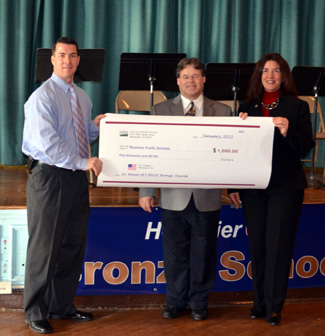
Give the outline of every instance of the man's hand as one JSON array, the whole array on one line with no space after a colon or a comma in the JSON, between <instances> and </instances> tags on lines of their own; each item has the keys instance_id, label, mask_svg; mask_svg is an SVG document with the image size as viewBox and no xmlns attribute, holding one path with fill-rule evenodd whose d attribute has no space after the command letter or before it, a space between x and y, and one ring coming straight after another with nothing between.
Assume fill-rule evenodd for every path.
<instances>
[{"instance_id":1,"label":"man's hand","mask_svg":"<svg viewBox=\"0 0 325 336\"><path fill-rule=\"evenodd\" d=\"M92 169L97 177L101 172L102 170L103 162L101 160L96 157L92 157L88 159L87 165L86 169L87 171Z\"/></svg>"},{"instance_id":2,"label":"man's hand","mask_svg":"<svg viewBox=\"0 0 325 336\"><path fill-rule=\"evenodd\" d=\"M94 120L93 120L96 126L99 127L100 123L100 120L106 117L106 116L105 114L101 114L97 116L96 116Z\"/></svg>"},{"instance_id":3,"label":"man's hand","mask_svg":"<svg viewBox=\"0 0 325 336\"><path fill-rule=\"evenodd\" d=\"M152 208L154 205L154 197L150 196L145 196L147 197L141 197L139 200L139 204L143 210L150 213L152 212Z\"/></svg>"}]
</instances>

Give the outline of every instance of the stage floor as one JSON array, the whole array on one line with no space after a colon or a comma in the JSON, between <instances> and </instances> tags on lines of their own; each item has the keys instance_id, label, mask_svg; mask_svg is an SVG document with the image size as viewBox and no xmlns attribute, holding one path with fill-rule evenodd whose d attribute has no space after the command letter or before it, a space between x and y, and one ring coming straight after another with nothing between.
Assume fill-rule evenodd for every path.
<instances>
[{"instance_id":1,"label":"stage floor","mask_svg":"<svg viewBox=\"0 0 325 336\"><path fill-rule=\"evenodd\" d=\"M221 305L210 306L208 310L209 316L207 320L198 322L191 319L189 310L183 312L178 319L164 319L161 315L161 307L136 309L132 308L124 309L85 309L92 312L95 320L81 323L64 320L49 321L54 329L55 334L62 335L89 335L104 336L108 335L131 336L146 336L150 335L161 336L184 336L188 335L203 336L209 335L214 336L222 335L235 336L255 336L259 335L270 336L290 336L323 335L325 319L325 301L307 301L289 302L284 306L281 323L275 327L268 325L264 319L254 320L249 317L251 304ZM28 336L37 335L24 323L24 314L22 310L3 310L0 315L0 335L9 336L13 335Z\"/></svg>"},{"instance_id":2,"label":"stage floor","mask_svg":"<svg viewBox=\"0 0 325 336\"><path fill-rule=\"evenodd\" d=\"M0 167L0 209L22 208L26 208L26 183L28 176L28 171L26 167ZM90 187L89 191L90 199L90 205L93 207L131 207L138 206L138 190L133 188L111 187ZM313 188L306 188L305 193L304 204L325 204L325 191L317 186ZM325 185L325 180L322 175L322 168L318 173L316 170L315 179ZM223 204L229 204L231 203L227 195L226 190L223 190ZM307 178L309 178L309 172L306 171Z\"/></svg>"}]
</instances>

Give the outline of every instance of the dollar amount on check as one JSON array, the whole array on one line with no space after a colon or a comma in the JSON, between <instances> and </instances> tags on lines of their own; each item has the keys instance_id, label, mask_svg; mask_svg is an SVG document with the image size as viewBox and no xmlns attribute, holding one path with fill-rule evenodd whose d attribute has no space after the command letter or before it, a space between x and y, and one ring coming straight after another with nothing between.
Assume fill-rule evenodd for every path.
<instances>
[{"instance_id":1,"label":"dollar amount on check","mask_svg":"<svg viewBox=\"0 0 325 336\"><path fill-rule=\"evenodd\" d=\"M274 128L271 118L248 117L245 121L235 117L193 117L126 115L108 114L101 120L99 146L99 157L103 162L103 170L98 178L97 185L102 186L184 188L266 188L269 182L271 170Z\"/></svg>"}]
</instances>

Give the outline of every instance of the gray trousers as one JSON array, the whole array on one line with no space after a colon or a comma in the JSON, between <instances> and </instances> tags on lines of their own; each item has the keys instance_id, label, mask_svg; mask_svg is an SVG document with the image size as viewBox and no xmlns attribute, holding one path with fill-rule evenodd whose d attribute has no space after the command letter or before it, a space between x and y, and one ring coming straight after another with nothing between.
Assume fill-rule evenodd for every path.
<instances>
[{"instance_id":1,"label":"gray trousers","mask_svg":"<svg viewBox=\"0 0 325 336\"><path fill-rule=\"evenodd\" d=\"M182 211L174 211L162 209L163 244L164 264L166 283L166 297L167 305L175 306L180 310L186 309L187 303L191 309L207 309L208 303L208 298L213 288L216 273L217 257L217 233L219 218L219 211L201 212L197 210L192 197L190 202L186 208Z\"/></svg>"},{"instance_id":2,"label":"gray trousers","mask_svg":"<svg viewBox=\"0 0 325 336\"><path fill-rule=\"evenodd\" d=\"M74 313L76 309L73 302L82 269L86 244L89 215L89 204L88 183L85 171L73 171L46 165L41 165L34 168L27 181L27 207L29 240L28 240L24 295L25 317L26 321L35 321L47 318L48 313L67 314Z\"/></svg>"}]
</instances>

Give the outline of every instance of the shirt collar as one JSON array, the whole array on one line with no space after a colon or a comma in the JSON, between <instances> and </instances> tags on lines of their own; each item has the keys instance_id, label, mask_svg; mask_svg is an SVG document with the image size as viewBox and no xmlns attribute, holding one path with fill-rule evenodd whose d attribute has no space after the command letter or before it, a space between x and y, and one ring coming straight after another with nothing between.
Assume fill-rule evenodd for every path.
<instances>
[{"instance_id":1,"label":"shirt collar","mask_svg":"<svg viewBox=\"0 0 325 336\"><path fill-rule=\"evenodd\" d=\"M203 94L201 94L197 99L193 100L194 103L196 107L200 110L201 110L203 103ZM184 111L186 111L188 109L189 105L190 104L192 100L190 100L186 98L182 95L181 96Z\"/></svg>"},{"instance_id":2,"label":"shirt collar","mask_svg":"<svg viewBox=\"0 0 325 336\"><path fill-rule=\"evenodd\" d=\"M59 77L53 72L51 78L64 92L67 92L69 88L72 84L73 87L75 85L73 81L70 86L70 84L69 84L65 81Z\"/></svg>"}]
</instances>

